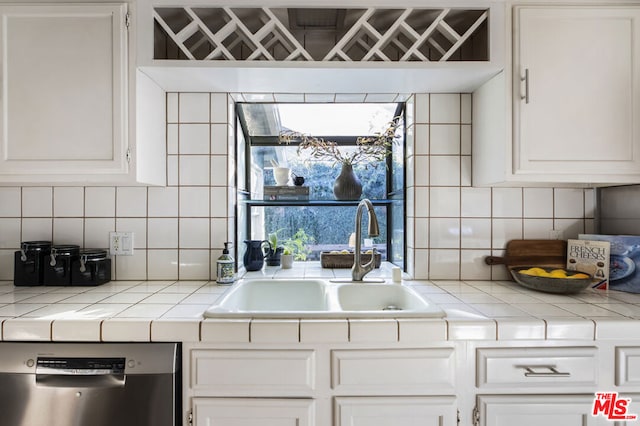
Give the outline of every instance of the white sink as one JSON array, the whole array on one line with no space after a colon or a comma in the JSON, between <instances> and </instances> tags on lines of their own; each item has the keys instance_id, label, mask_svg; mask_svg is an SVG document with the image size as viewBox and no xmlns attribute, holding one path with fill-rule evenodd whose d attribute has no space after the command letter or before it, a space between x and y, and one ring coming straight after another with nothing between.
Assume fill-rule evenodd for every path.
<instances>
[{"instance_id":1,"label":"white sink","mask_svg":"<svg viewBox=\"0 0 640 426\"><path fill-rule=\"evenodd\" d=\"M407 287L399 285L381 284L345 284L337 287L337 297L338 303L342 311L367 311L374 312L383 311L410 312L422 312L430 310L434 305L428 302L413 290Z\"/></svg>"},{"instance_id":2,"label":"white sink","mask_svg":"<svg viewBox=\"0 0 640 426\"><path fill-rule=\"evenodd\" d=\"M385 318L408 317L444 317L444 312L438 307L410 288L401 285L389 284L374 284L354 283L344 284L332 283L326 280L302 279L257 279L239 281L217 300L203 315L207 318L249 317L254 318Z\"/></svg>"},{"instance_id":3,"label":"white sink","mask_svg":"<svg viewBox=\"0 0 640 426\"><path fill-rule=\"evenodd\" d=\"M325 311L329 310L326 284L321 280L291 280L257 279L242 281L236 284L226 293L210 308L205 312L205 316L220 316L220 314L236 314L286 312L292 313L314 311Z\"/></svg>"}]
</instances>

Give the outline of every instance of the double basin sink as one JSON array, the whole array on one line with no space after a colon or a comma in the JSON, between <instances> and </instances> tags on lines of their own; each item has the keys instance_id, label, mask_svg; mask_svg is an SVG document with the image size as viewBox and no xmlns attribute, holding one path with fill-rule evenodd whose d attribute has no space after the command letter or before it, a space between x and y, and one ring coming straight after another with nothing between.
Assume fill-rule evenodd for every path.
<instances>
[{"instance_id":1,"label":"double basin sink","mask_svg":"<svg viewBox=\"0 0 640 426\"><path fill-rule=\"evenodd\" d=\"M397 284L349 283L336 283L328 280L314 279L253 279L239 281L217 300L203 315L207 318L226 318L241 317L264 318L355 318L444 317L444 312L437 306L409 287Z\"/></svg>"}]
</instances>

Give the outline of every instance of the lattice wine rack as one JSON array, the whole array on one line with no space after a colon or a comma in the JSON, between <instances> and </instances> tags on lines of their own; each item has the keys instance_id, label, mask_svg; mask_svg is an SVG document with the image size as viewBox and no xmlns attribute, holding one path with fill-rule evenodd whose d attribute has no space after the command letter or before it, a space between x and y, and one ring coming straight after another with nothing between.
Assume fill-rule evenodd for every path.
<instances>
[{"instance_id":1,"label":"lattice wine rack","mask_svg":"<svg viewBox=\"0 0 640 426\"><path fill-rule=\"evenodd\" d=\"M330 62L334 61L353 62L407 62L488 61L488 9L392 9L368 8L354 9L288 8L171 7L154 9L155 33L154 59L238 61L291 61Z\"/></svg>"}]
</instances>

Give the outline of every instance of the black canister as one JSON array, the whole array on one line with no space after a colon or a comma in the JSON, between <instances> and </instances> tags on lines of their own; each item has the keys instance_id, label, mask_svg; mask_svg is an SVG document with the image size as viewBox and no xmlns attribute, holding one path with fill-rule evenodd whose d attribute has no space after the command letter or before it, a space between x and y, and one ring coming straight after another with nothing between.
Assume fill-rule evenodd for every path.
<instances>
[{"instance_id":1,"label":"black canister","mask_svg":"<svg viewBox=\"0 0 640 426\"><path fill-rule=\"evenodd\" d=\"M111 280L111 259L109 259L107 250L101 249L85 249L80 251L79 257L73 262L72 269L72 274L71 281L72 285L83 286L94 286L103 284Z\"/></svg>"},{"instance_id":2,"label":"black canister","mask_svg":"<svg viewBox=\"0 0 640 426\"><path fill-rule=\"evenodd\" d=\"M49 255L45 256L44 273L44 285L49 286L67 286L71 285L71 268L72 262L78 258L80 250L79 246L75 245L53 245Z\"/></svg>"},{"instance_id":3,"label":"black canister","mask_svg":"<svg viewBox=\"0 0 640 426\"><path fill-rule=\"evenodd\" d=\"M14 286L36 286L43 285L43 278L45 258L50 253L51 245L51 241L26 241L21 243L21 247L20 251L16 251L14 255Z\"/></svg>"}]
</instances>

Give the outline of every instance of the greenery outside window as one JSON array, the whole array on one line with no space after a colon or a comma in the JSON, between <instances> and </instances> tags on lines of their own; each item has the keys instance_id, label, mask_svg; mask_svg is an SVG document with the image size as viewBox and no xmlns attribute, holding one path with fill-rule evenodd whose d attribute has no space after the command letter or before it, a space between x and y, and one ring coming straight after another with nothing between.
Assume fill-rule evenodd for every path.
<instances>
[{"instance_id":1,"label":"greenery outside window","mask_svg":"<svg viewBox=\"0 0 640 426\"><path fill-rule=\"evenodd\" d=\"M343 153L355 149L357 137L368 137L383 131L392 119L404 116L404 103L375 103L355 104L335 103L327 104L237 103L237 139L238 241L250 239L266 239L270 233L277 232L281 242L301 231L309 238L307 260L318 260L321 251L349 249L349 238L354 229L357 201L336 201L333 192L333 184L340 171L340 166L313 158L304 150L298 150L298 145L281 143L278 136L284 131L295 131L336 142ZM380 236L365 242L365 248L375 246L385 259L404 267L405 248L404 235L404 129L397 133L391 155L384 162L354 165L354 171L363 185L362 198L368 198L374 203L381 230ZM290 168L293 175L305 177L304 186L309 188L308 198L282 201L266 199L263 188L276 185L273 165Z\"/></svg>"}]
</instances>

